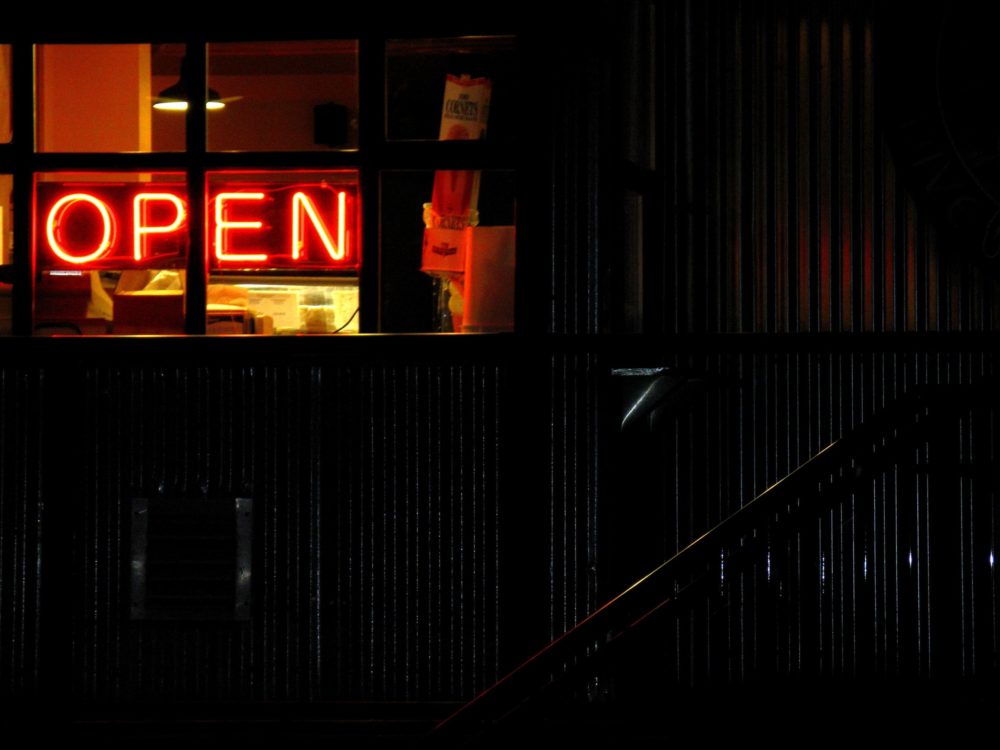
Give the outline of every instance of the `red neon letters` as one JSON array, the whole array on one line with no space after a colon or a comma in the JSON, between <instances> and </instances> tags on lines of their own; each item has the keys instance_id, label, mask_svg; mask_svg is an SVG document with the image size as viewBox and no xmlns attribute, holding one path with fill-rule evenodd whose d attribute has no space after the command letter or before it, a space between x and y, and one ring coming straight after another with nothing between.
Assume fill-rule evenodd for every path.
<instances>
[{"instance_id":1,"label":"red neon letters","mask_svg":"<svg viewBox=\"0 0 1000 750\"><path fill-rule=\"evenodd\" d=\"M112 213L106 203L89 193L78 192L65 195L58 199L48 212L45 224L45 234L50 251L61 259L73 265L83 265L102 258L112 247L115 237L115 224ZM70 215L81 210L91 213L95 212L99 222L98 241L90 248L90 252L66 248L62 230L74 218L74 225L81 226L81 220Z\"/></svg>"},{"instance_id":2,"label":"red neon letters","mask_svg":"<svg viewBox=\"0 0 1000 750\"><path fill-rule=\"evenodd\" d=\"M185 267L187 262L188 224L186 193L176 185L94 184L40 182L36 189L36 256L42 269L71 268L108 269ZM359 265L357 201L357 185L346 179L344 185L331 185L326 182L289 184L239 183L222 185L208 195L208 218L207 254L214 269L269 268L355 269Z\"/></svg>"},{"instance_id":3,"label":"red neon letters","mask_svg":"<svg viewBox=\"0 0 1000 750\"><path fill-rule=\"evenodd\" d=\"M138 193L133 200L133 257L135 261L140 262L147 256L148 244L146 235L153 234L167 234L181 230L185 224L186 212L184 201L175 194L165 193ZM173 218L168 225L149 225L149 203L166 202L172 205L173 211Z\"/></svg>"}]
</instances>

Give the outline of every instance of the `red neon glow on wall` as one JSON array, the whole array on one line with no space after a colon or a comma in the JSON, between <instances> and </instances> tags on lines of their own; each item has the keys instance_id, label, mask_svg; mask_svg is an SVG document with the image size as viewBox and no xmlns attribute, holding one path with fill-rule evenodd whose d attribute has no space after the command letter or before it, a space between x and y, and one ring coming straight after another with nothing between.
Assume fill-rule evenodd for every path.
<instances>
[{"instance_id":1,"label":"red neon glow on wall","mask_svg":"<svg viewBox=\"0 0 1000 750\"><path fill-rule=\"evenodd\" d=\"M298 173L257 175L233 174L231 183L217 179L230 175L213 174L207 207L209 265L215 269L290 269L353 270L360 266L357 172L351 172L314 182L280 181ZM36 258L39 269L75 268L79 269L182 268L187 266L188 224L186 191L182 185L96 182L41 182L36 185Z\"/></svg>"}]
</instances>

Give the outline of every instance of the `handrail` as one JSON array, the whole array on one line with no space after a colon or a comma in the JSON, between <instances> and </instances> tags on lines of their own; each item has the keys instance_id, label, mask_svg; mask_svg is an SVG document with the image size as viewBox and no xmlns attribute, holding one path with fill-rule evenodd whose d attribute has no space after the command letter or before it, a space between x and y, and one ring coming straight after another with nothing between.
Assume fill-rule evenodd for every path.
<instances>
[{"instance_id":1,"label":"handrail","mask_svg":"<svg viewBox=\"0 0 1000 750\"><path fill-rule=\"evenodd\" d=\"M787 533L799 527L804 517L812 517L836 503L857 485L883 472L901 451L914 447L941 431L942 427L991 394L991 390L976 386L930 386L913 390L825 448L735 512L593 612L434 727L431 736L436 740L460 737L478 727L499 721L553 682L597 658L612 644L641 623L675 610L713 580L711 564L719 565L719 549L735 548L725 563L750 559L764 546L765 532L777 529ZM682 587L677 582L692 576ZM801 502L808 493L812 501Z\"/></svg>"}]
</instances>

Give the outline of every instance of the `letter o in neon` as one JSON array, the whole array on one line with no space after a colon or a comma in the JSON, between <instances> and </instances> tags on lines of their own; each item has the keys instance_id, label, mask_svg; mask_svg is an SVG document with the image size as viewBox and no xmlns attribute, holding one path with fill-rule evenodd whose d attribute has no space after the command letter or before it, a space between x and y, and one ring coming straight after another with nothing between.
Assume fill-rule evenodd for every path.
<instances>
[{"instance_id":1,"label":"letter o in neon","mask_svg":"<svg viewBox=\"0 0 1000 750\"><path fill-rule=\"evenodd\" d=\"M46 223L46 234L49 246L53 253L62 260L74 264L84 264L99 259L108 252L111 247L114 233L114 221L108 206L95 196L85 193L74 193L62 197L50 209ZM81 256L71 254L62 246L57 238L57 230L64 217L71 207L81 202L89 204L96 208L101 217L103 225L103 234L100 242L95 250L87 255Z\"/></svg>"}]
</instances>

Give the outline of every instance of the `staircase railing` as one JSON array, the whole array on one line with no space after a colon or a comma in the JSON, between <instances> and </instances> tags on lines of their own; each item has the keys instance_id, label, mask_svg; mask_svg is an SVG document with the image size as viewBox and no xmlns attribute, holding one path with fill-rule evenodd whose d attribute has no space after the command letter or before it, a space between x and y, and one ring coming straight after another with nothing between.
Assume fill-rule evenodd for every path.
<instances>
[{"instance_id":1,"label":"staircase railing","mask_svg":"<svg viewBox=\"0 0 1000 750\"><path fill-rule=\"evenodd\" d=\"M760 558L772 541L785 538L895 464L902 454L945 434L945 429L990 395L991 389L973 386L936 386L913 390L810 458L803 464L585 618L434 727L431 736L435 741L447 739L457 741L488 729L559 686L590 676L636 629L687 609L725 576Z\"/></svg>"}]
</instances>

